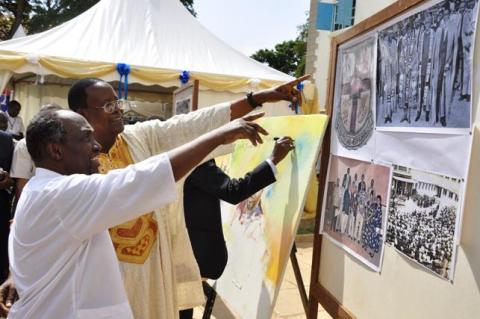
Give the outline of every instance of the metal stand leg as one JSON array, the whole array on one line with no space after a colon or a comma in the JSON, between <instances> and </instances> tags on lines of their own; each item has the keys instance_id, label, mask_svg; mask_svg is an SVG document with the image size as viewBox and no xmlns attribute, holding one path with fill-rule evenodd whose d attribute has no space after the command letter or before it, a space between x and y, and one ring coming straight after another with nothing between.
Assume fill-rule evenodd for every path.
<instances>
[{"instance_id":1,"label":"metal stand leg","mask_svg":"<svg viewBox=\"0 0 480 319\"><path fill-rule=\"evenodd\" d=\"M209 319L211 316L213 309L217 293L216 292L206 281L202 281L204 293L207 297L207 299L202 319Z\"/></svg>"}]
</instances>

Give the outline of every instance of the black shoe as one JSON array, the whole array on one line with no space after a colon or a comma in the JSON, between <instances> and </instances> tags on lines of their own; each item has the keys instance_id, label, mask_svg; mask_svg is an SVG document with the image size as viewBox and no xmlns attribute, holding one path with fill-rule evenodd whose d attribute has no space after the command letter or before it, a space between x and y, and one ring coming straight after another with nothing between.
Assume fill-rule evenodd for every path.
<instances>
[{"instance_id":1,"label":"black shoe","mask_svg":"<svg viewBox=\"0 0 480 319\"><path fill-rule=\"evenodd\" d=\"M416 122L420 119L421 113L422 112L417 112L417 114L415 118L415 122Z\"/></svg>"},{"instance_id":2,"label":"black shoe","mask_svg":"<svg viewBox=\"0 0 480 319\"><path fill-rule=\"evenodd\" d=\"M440 118L441 125L444 127L447 125L446 122L446 117L444 116Z\"/></svg>"}]
</instances>

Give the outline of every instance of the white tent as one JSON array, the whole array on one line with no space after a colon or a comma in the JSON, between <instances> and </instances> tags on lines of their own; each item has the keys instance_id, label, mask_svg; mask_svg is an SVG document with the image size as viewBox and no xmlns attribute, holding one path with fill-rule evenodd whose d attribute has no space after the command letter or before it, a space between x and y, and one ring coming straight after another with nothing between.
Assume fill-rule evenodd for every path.
<instances>
[{"instance_id":1,"label":"white tent","mask_svg":"<svg viewBox=\"0 0 480 319\"><path fill-rule=\"evenodd\" d=\"M129 83L137 83L143 85L156 85L165 88L180 86L179 75L182 71L188 71L191 79L199 80L201 89L205 89L231 93L226 99L232 98L233 94L269 87L291 79L291 77L258 62L246 56L224 43L207 30L190 14L178 0L102 0L86 12L63 24L45 32L0 43L0 89L2 90L12 76L19 78L19 74L42 75L41 81L48 75L46 83L63 84L60 78L73 79L88 77L98 77L108 81L118 81L120 76L116 69L118 63L125 63L130 65ZM34 90L48 91L48 87ZM171 90L162 91L171 94ZM16 87L16 94L20 93Z\"/></svg>"},{"instance_id":2,"label":"white tent","mask_svg":"<svg viewBox=\"0 0 480 319\"><path fill-rule=\"evenodd\" d=\"M63 77L77 78L87 75L95 75L110 80L119 79L114 66L118 63L126 63L131 65L132 69L129 81L145 84L157 84L165 87L178 85L178 74L184 70L191 72L191 77L200 79L204 86L214 89L236 91L244 91L246 83L253 80L262 86L267 86L290 79L288 75L268 67L242 54L224 43L203 27L184 7L178 0L102 0L88 11L69 21L50 30L37 34L0 43L0 69L18 73L32 72L39 74L53 74ZM228 86L217 82L230 82Z\"/></svg>"}]
</instances>

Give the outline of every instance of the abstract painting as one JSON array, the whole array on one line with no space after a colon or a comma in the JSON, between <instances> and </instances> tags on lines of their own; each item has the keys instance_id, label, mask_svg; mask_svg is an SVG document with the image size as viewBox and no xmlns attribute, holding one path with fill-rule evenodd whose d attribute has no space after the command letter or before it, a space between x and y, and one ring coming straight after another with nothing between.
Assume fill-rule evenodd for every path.
<instances>
[{"instance_id":1,"label":"abstract painting","mask_svg":"<svg viewBox=\"0 0 480 319\"><path fill-rule=\"evenodd\" d=\"M241 177L269 157L274 147L274 137L289 136L295 140L295 150L289 153L286 158L277 165L276 182L260 191L236 206L222 202L222 222L229 258L225 271L213 286L234 314L242 318L270 318L273 310L301 217L309 183L318 155L328 121L328 117L324 115L299 115L297 116L273 117L260 119L259 124L267 130L270 134L260 146L254 147L247 141L237 142L233 153L217 163L231 177Z\"/></svg>"}]
</instances>

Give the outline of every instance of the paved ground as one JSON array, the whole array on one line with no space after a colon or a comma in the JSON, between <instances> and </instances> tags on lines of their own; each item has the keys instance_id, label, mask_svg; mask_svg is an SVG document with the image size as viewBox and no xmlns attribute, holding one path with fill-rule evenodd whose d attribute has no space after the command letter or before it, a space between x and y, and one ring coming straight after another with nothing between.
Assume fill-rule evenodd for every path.
<instances>
[{"instance_id":1,"label":"paved ground","mask_svg":"<svg viewBox=\"0 0 480 319\"><path fill-rule=\"evenodd\" d=\"M291 263L289 262L276 304L272 318L275 319L295 319L306 318ZM297 257L299 265L308 295L309 291L309 287L311 267L312 253L313 249L312 240L297 242ZM217 297L212 317L218 319L235 319L235 318L221 300ZM332 319L320 305L319 305L318 319ZM194 312L194 319L202 319L203 307L197 307ZM256 319L254 318L243 318L246 319Z\"/></svg>"}]
</instances>

